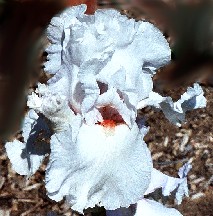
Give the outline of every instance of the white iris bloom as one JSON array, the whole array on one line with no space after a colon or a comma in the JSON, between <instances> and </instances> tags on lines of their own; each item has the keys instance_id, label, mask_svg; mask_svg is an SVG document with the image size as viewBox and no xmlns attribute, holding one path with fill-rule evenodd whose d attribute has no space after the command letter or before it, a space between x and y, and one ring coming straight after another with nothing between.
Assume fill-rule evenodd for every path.
<instances>
[{"instance_id":1,"label":"white iris bloom","mask_svg":"<svg viewBox=\"0 0 213 216\"><path fill-rule=\"evenodd\" d=\"M143 139L148 130L145 126L136 124L137 110L142 101L149 99L152 92L153 84L152 80L155 70L169 62L171 52L168 44L161 32L150 23L129 19L115 10L97 10L94 15L85 15L86 5L80 5L66 10L53 18L47 30L47 34L51 43L47 50L48 60L45 64L45 70L53 75L47 85L39 84L37 89L28 99L28 107L44 115L52 124L54 132L50 140L51 148L50 161L47 168L45 181L48 195L52 200L61 201L65 195L74 210L82 213L84 208L99 206L103 206L108 210L125 207L138 202L148 190L153 178L153 167L150 153ZM157 101L163 102L158 97Z\"/></svg>"},{"instance_id":2,"label":"white iris bloom","mask_svg":"<svg viewBox=\"0 0 213 216\"><path fill-rule=\"evenodd\" d=\"M69 116L66 120L61 116L64 121L70 124L69 128L52 136L51 143L51 155L46 177L46 187L51 198L58 201L66 196L73 209L82 212L84 208L91 207L98 205L103 206L107 209L115 209L121 206L126 207L138 200L148 187L151 175L152 165L150 153L143 140L146 131L145 127L139 129L136 123L136 107L139 101L147 97L153 88L152 77L156 69L170 61L170 49L166 40L158 29L148 22L136 22L132 18L131 20L114 10L99 10L93 15L85 15L86 6L82 5L68 9L52 19L47 31L51 44L47 49L49 61L44 65L47 72L55 74L48 84L48 91L65 98L65 106L70 107L74 114L82 115L82 122L76 128L75 123ZM44 109L51 94L44 93L38 90L41 95L41 103L38 110L55 123L54 114L51 103L48 103L48 109ZM28 105L32 108L36 109L31 96ZM60 122L58 113L62 113L59 108L57 112L57 118ZM47 112L52 113L49 118Z\"/></svg>"},{"instance_id":3,"label":"white iris bloom","mask_svg":"<svg viewBox=\"0 0 213 216\"><path fill-rule=\"evenodd\" d=\"M85 120L78 114L74 114L69 106L65 96L60 95L56 93L53 96L50 92L51 87L39 84L39 86L35 93L30 96L28 101L28 105L46 116L53 124L56 132L52 137L50 142L51 146L51 150L50 161L46 173L46 187L50 198L59 202L65 195L74 210L82 213L84 208L93 207L96 205L103 206L107 209L115 209L121 206L127 207L132 203L136 203L149 186L151 176L152 162L150 153L143 139L148 130L144 127L139 128L135 122L130 128L122 117L127 111L123 107L124 104L119 97L113 97L114 90L108 91L100 96L96 104L100 105L96 107L103 119L94 124L87 124Z\"/></svg>"}]
</instances>

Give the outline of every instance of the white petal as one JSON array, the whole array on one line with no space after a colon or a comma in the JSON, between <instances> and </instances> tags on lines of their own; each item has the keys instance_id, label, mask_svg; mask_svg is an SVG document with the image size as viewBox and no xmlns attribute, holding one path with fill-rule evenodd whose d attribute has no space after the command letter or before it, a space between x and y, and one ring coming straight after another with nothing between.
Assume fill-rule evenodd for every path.
<instances>
[{"instance_id":1,"label":"white petal","mask_svg":"<svg viewBox=\"0 0 213 216\"><path fill-rule=\"evenodd\" d=\"M50 95L49 97L45 97L42 104L42 108L41 113L43 113L53 124L53 128L55 131L59 131L67 127L67 126L72 120L74 116L74 115L67 102L63 96L57 95Z\"/></svg>"},{"instance_id":2,"label":"white petal","mask_svg":"<svg viewBox=\"0 0 213 216\"><path fill-rule=\"evenodd\" d=\"M106 34L106 31L112 38L113 36L114 42L118 47L123 47L127 45L132 42L134 34L136 33L135 26L136 25L134 20L133 19L129 19L125 16L120 14L118 11L112 9L109 9L105 10L97 10L95 13L95 25L97 30L99 34ZM125 34L125 37L122 36Z\"/></svg>"},{"instance_id":3,"label":"white petal","mask_svg":"<svg viewBox=\"0 0 213 216\"><path fill-rule=\"evenodd\" d=\"M133 46L137 49L141 49L141 51L144 54L140 53L143 59L144 64L143 66L143 70L152 74L154 73L153 69L157 69L162 66L166 64L170 61L171 57L171 51L169 47L169 45L167 41L164 37L162 33L153 25L151 23L139 21L140 24L137 32L137 36L132 45Z\"/></svg>"},{"instance_id":4,"label":"white petal","mask_svg":"<svg viewBox=\"0 0 213 216\"><path fill-rule=\"evenodd\" d=\"M191 87L188 88L186 92L182 95L180 100L177 101L177 103L181 104L184 111L200 108L202 108L206 106L206 98L204 97L204 93L200 85L196 83L195 82L193 88Z\"/></svg>"},{"instance_id":5,"label":"white petal","mask_svg":"<svg viewBox=\"0 0 213 216\"><path fill-rule=\"evenodd\" d=\"M17 140L15 140L12 142L7 142L5 146L9 158L12 164L14 170L21 175L29 175L35 173L39 167L44 157L49 151L49 145L44 141L42 141L42 138L46 138L50 136L50 131L48 126L43 118L38 116L34 110L29 110L25 117L23 124L22 135L24 139L24 143ZM37 142L38 136L42 130L42 134L40 134L40 140Z\"/></svg>"},{"instance_id":6,"label":"white petal","mask_svg":"<svg viewBox=\"0 0 213 216\"><path fill-rule=\"evenodd\" d=\"M147 199L143 199L137 202L137 208L135 216L182 216L182 214L180 212L173 208L168 208L157 202L152 200Z\"/></svg>"},{"instance_id":7,"label":"white petal","mask_svg":"<svg viewBox=\"0 0 213 216\"><path fill-rule=\"evenodd\" d=\"M99 97L96 103L96 106L99 107L103 107L109 105L117 110L120 115L121 115L123 119L126 123L128 125L131 127L133 123L134 121L135 123L136 114L136 110L130 111L127 106L120 97L118 93L117 93L115 88L111 88L101 95Z\"/></svg>"},{"instance_id":8,"label":"white petal","mask_svg":"<svg viewBox=\"0 0 213 216\"><path fill-rule=\"evenodd\" d=\"M41 138L46 138L50 136L50 131L46 123L42 117L38 117L38 115L32 110L30 110L27 114L24 121L23 130L23 135L25 142L23 143L17 140L15 140L12 142L7 142L5 146L8 156L12 164L12 168L18 173L21 175L31 175L35 173L39 167L45 156L50 151L49 146L45 141L41 141L43 139ZM40 137L41 140L39 141L37 140L38 136L38 134L42 131L43 131L41 136Z\"/></svg>"},{"instance_id":9,"label":"white petal","mask_svg":"<svg viewBox=\"0 0 213 216\"><path fill-rule=\"evenodd\" d=\"M72 79L71 80L69 76L69 72L70 68L66 68L66 65L62 65L60 68L60 72L59 70L52 78L48 80L48 84L46 85L47 89L48 90L42 93L39 89L39 93L42 95L46 95L47 93L48 92L53 95L56 94L63 95L68 97L70 88L71 87Z\"/></svg>"},{"instance_id":10,"label":"white petal","mask_svg":"<svg viewBox=\"0 0 213 216\"><path fill-rule=\"evenodd\" d=\"M183 182L184 179L177 178L171 177L162 173L159 171L155 169L153 169L151 175L151 181L149 187L145 193L145 195L146 195L153 192L154 190L158 188L162 188L163 195L165 196L169 196L172 191L176 188L177 188L180 183Z\"/></svg>"},{"instance_id":11,"label":"white petal","mask_svg":"<svg viewBox=\"0 0 213 216\"><path fill-rule=\"evenodd\" d=\"M186 163L180 168L178 173L180 177L181 178L176 178L166 175L155 169L152 170L151 177L151 181L149 186L147 190L144 195L146 195L153 192L154 190L158 188L162 188L162 192L164 196L166 196L170 195L173 190L177 188L176 197L178 204L180 204L184 195L188 196L187 176L187 175L191 168L191 164L190 163Z\"/></svg>"},{"instance_id":12,"label":"white petal","mask_svg":"<svg viewBox=\"0 0 213 216\"><path fill-rule=\"evenodd\" d=\"M39 117L35 111L31 109L27 114L25 117L23 124L23 127L22 131L23 129L22 135L24 139L24 140L26 143L28 139L32 130L36 123L36 121Z\"/></svg>"},{"instance_id":13,"label":"white petal","mask_svg":"<svg viewBox=\"0 0 213 216\"><path fill-rule=\"evenodd\" d=\"M149 97L145 99L138 102L137 107L139 109L143 108L147 106L153 106L162 110L166 118L172 123L178 126L181 126L181 123L184 122L185 118L186 111L199 108L202 108L206 106L206 100L203 94L205 94L204 93L201 87L196 83L195 83L193 88L191 87L190 86L187 90L181 97L177 102L173 102L171 97L163 97L157 93L153 92L149 92Z\"/></svg>"},{"instance_id":14,"label":"white petal","mask_svg":"<svg viewBox=\"0 0 213 216\"><path fill-rule=\"evenodd\" d=\"M37 112L41 113L52 122L54 131L59 131L67 127L67 126L72 120L74 116L73 112L69 106L67 98L59 92L57 90L57 85L60 83L57 83L55 88L56 92L53 91L53 86L47 86L43 84L42 85L38 85L38 87L36 91L40 96L40 97L34 93L30 96L29 95L27 105L31 108L35 109Z\"/></svg>"},{"instance_id":15,"label":"white petal","mask_svg":"<svg viewBox=\"0 0 213 216\"><path fill-rule=\"evenodd\" d=\"M44 63L44 65L45 71L51 74L55 74L60 68L61 64L61 59L59 58L61 54L59 51L58 53L50 54L49 53L48 58L51 59Z\"/></svg>"},{"instance_id":16,"label":"white petal","mask_svg":"<svg viewBox=\"0 0 213 216\"><path fill-rule=\"evenodd\" d=\"M80 111L85 117L86 113L96 109L95 103L101 93L97 82L101 82L110 87L114 87L119 93L130 112L134 112L138 102L148 96L153 87L152 78L155 69L169 62L170 58L170 49L166 40L160 31L151 24L146 22L137 22L122 15L117 10L99 10L93 15L84 15L85 6L78 6L66 10L61 14L52 19L51 23L48 29L48 36L52 43L51 47L47 49L49 61L46 64L51 73L57 73L57 78L53 77L49 83L51 85L57 82L62 82L57 85L57 89L69 98L72 108L79 113ZM81 101L78 101L73 97L74 91L77 95L82 94ZM68 94L62 90L69 88ZM66 76L67 83L61 79ZM81 88L76 87L80 82ZM80 93L75 91L80 89ZM63 71L63 76L60 71Z\"/></svg>"},{"instance_id":17,"label":"white petal","mask_svg":"<svg viewBox=\"0 0 213 216\"><path fill-rule=\"evenodd\" d=\"M38 112L41 110L42 100L38 95L33 92L32 94L28 96L27 106L31 109L33 109L37 111Z\"/></svg>"},{"instance_id":18,"label":"white petal","mask_svg":"<svg viewBox=\"0 0 213 216\"><path fill-rule=\"evenodd\" d=\"M188 196L187 197L189 196L188 189L188 185L186 177L181 184L179 186L175 195L176 199L176 201L178 205L182 203L182 200L184 196Z\"/></svg>"},{"instance_id":19,"label":"white petal","mask_svg":"<svg viewBox=\"0 0 213 216\"><path fill-rule=\"evenodd\" d=\"M85 122L89 125L93 125L97 123L98 122L102 122L103 120L103 118L101 114L97 108L94 108L90 111L89 111L85 114L84 115Z\"/></svg>"},{"instance_id":20,"label":"white petal","mask_svg":"<svg viewBox=\"0 0 213 216\"><path fill-rule=\"evenodd\" d=\"M82 84L83 84L83 88L85 93L85 97L82 102L82 108L81 106L82 113L86 113L87 111L91 109L98 97L100 93L100 90L96 81L96 80L95 76L98 71L102 69L104 66L109 60L110 54L109 56L105 56L107 57L102 60L98 59L92 59L89 61L81 65L79 72L79 79Z\"/></svg>"},{"instance_id":21,"label":"white petal","mask_svg":"<svg viewBox=\"0 0 213 216\"><path fill-rule=\"evenodd\" d=\"M84 208L92 207L96 204L104 207L107 209L114 209L123 206L128 206L138 200L145 191L148 186L150 178L150 173L152 165L149 151L142 139L143 137L135 123L131 130L125 125L116 126L114 130L98 125L90 126L84 125L80 128L76 143L72 142L71 138L72 130L53 135L51 142L51 147L52 151L46 177L46 187L50 198L59 201L63 196L67 195L67 200L71 203L73 209L82 212Z\"/></svg>"},{"instance_id":22,"label":"white petal","mask_svg":"<svg viewBox=\"0 0 213 216\"><path fill-rule=\"evenodd\" d=\"M187 90L187 92L182 95L181 98L181 99L174 103L169 99L161 103L161 108L165 115L168 119L169 121L178 126L185 120L185 115L186 111L194 109L201 108L206 106L206 100L204 96L203 95L203 91L201 87L197 84L196 85L195 83L193 88L189 87Z\"/></svg>"},{"instance_id":23,"label":"white petal","mask_svg":"<svg viewBox=\"0 0 213 216\"><path fill-rule=\"evenodd\" d=\"M133 106L136 106L139 101L149 96L149 92L153 89L153 83L150 74L143 73L141 69L143 64L143 60L138 57L143 55L142 53L136 54L135 50L132 50L128 47L127 47L120 50L116 50L112 57L110 62L103 68L97 76L97 80L104 83L108 84L110 86L114 87L120 91L122 96L125 97L125 94L128 98L128 102Z\"/></svg>"},{"instance_id":24,"label":"white petal","mask_svg":"<svg viewBox=\"0 0 213 216\"><path fill-rule=\"evenodd\" d=\"M30 173L28 164L26 156L23 153L26 146L26 144L21 142L17 140L12 141L14 142L7 142L5 146L7 154L9 158L11 163L12 163L12 169L16 171L18 174L23 175L29 175Z\"/></svg>"},{"instance_id":25,"label":"white petal","mask_svg":"<svg viewBox=\"0 0 213 216\"><path fill-rule=\"evenodd\" d=\"M189 171L191 170L192 166L188 161L187 163L186 163L179 169L178 174L180 178L182 178L186 177Z\"/></svg>"},{"instance_id":26,"label":"white petal","mask_svg":"<svg viewBox=\"0 0 213 216\"><path fill-rule=\"evenodd\" d=\"M185 164L184 163L183 167L180 168L178 174L181 177L179 178L184 178L184 180L179 186L177 190L176 195L177 204L181 204L183 197L186 196L188 197L189 196L188 191L187 178L186 178L189 171L191 170L192 166L189 162Z\"/></svg>"},{"instance_id":27,"label":"white petal","mask_svg":"<svg viewBox=\"0 0 213 216\"><path fill-rule=\"evenodd\" d=\"M49 153L49 147L47 143L39 143L41 144L36 143L37 145L30 143L30 144L23 143L17 140L12 141L14 142L7 142L5 146L7 154L9 158L12 165L12 169L16 171L18 174L23 175L28 175L28 176L33 174L37 171L43 160L46 154Z\"/></svg>"},{"instance_id":28,"label":"white petal","mask_svg":"<svg viewBox=\"0 0 213 216\"><path fill-rule=\"evenodd\" d=\"M137 109L141 109L147 106L153 106L157 108L160 108L160 103L164 101L165 99L165 97L163 97L157 93L156 93L152 91L149 93L149 97L145 99L140 101L137 106Z\"/></svg>"},{"instance_id":29,"label":"white petal","mask_svg":"<svg viewBox=\"0 0 213 216\"><path fill-rule=\"evenodd\" d=\"M75 17L81 17L84 13L86 10L86 5L82 5L77 7L72 7L65 10L61 14L56 16L51 20L50 24L47 29L47 35L52 44L46 50L49 55L48 56L49 61L48 61L44 64L45 68L46 71L52 74L53 74L57 73L60 68L61 63L62 65L61 58L62 52L66 47L69 40L70 35L70 31L66 29L72 24L72 23L77 21ZM63 41L63 43L60 42Z\"/></svg>"}]
</instances>

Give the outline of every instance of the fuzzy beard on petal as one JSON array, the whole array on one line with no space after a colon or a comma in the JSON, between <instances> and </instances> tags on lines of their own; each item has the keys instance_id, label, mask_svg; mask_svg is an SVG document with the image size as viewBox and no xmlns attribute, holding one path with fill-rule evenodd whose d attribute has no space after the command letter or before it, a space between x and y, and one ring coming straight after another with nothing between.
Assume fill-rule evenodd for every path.
<instances>
[{"instance_id":1,"label":"fuzzy beard on petal","mask_svg":"<svg viewBox=\"0 0 213 216\"><path fill-rule=\"evenodd\" d=\"M47 169L46 178L46 188L48 192L48 196L52 199L58 201L66 196L68 202L72 205L72 209L83 213L83 209L97 205L102 206L111 210L121 207L127 207L131 204L137 202L144 193L149 185L152 167L152 162L150 153L143 139L144 134L139 129L136 123L131 129L125 124L114 125L110 124L100 125L98 124L91 126L84 124L80 127L76 142L71 140L72 129L53 135L51 141L51 151L50 162Z\"/></svg>"}]
</instances>

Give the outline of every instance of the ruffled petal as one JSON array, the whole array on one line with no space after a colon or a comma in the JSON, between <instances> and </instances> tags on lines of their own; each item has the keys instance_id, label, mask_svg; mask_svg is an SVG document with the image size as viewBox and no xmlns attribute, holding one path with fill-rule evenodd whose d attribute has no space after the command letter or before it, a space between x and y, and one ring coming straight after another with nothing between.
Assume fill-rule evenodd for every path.
<instances>
[{"instance_id":1,"label":"ruffled petal","mask_svg":"<svg viewBox=\"0 0 213 216\"><path fill-rule=\"evenodd\" d=\"M195 83L193 88L191 87L188 88L186 93L184 93L181 97L181 99L174 103L169 99L161 103L161 108L164 113L165 116L169 121L178 126L185 120L185 115L186 111L194 109L201 108L206 106L206 100L203 94L204 94L203 90L202 89L199 85L200 84Z\"/></svg>"},{"instance_id":2,"label":"ruffled petal","mask_svg":"<svg viewBox=\"0 0 213 216\"><path fill-rule=\"evenodd\" d=\"M180 183L183 182L183 179L176 178L166 175L155 169L153 169L152 172L151 177L151 181L149 187L145 193L144 195L146 195L153 192L154 191L158 188L162 188L163 195L165 196L169 196L174 189L177 188ZM156 180L157 178L157 182Z\"/></svg>"},{"instance_id":3,"label":"ruffled petal","mask_svg":"<svg viewBox=\"0 0 213 216\"><path fill-rule=\"evenodd\" d=\"M185 165L184 163L184 166L180 168L178 174L181 179L184 179L182 183L180 184L178 188L175 197L176 195L176 198L177 204L181 204L183 197L186 196L188 197L189 196L188 191L188 187L187 178L186 178L188 173L191 169L192 167L190 163L186 163Z\"/></svg>"},{"instance_id":4,"label":"ruffled petal","mask_svg":"<svg viewBox=\"0 0 213 216\"><path fill-rule=\"evenodd\" d=\"M46 186L49 198L59 201L66 195L68 202L72 205L72 209L82 212L84 208L93 207L97 205L103 206L107 209L115 209L121 206L128 206L138 200L145 191L149 184L150 176L150 172L152 168L151 156L149 151L142 139L144 135L139 130L136 123L131 130L125 125L119 125L114 128L110 128L99 125L89 126L84 124L80 127L76 142L73 142L71 137L72 129L68 131L53 135L51 142L51 151L50 162L47 169L46 182Z\"/></svg>"},{"instance_id":5,"label":"ruffled petal","mask_svg":"<svg viewBox=\"0 0 213 216\"><path fill-rule=\"evenodd\" d=\"M42 140L50 136L50 131L46 123L43 118L38 116L33 110L30 110L26 116L24 122L23 131L23 135L25 142L23 143L18 140L14 140L13 142L7 142L5 146L8 156L12 164L12 168L21 175L31 175L35 173L39 167L43 160L46 154L50 152L50 148L48 143Z\"/></svg>"},{"instance_id":6,"label":"ruffled petal","mask_svg":"<svg viewBox=\"0 0 213 216\"><path fill-rule=\"evenodd\" d=\"M18 173L18 174L23 175L29 175L30 173L30 172L27 159L22 156L25 148L26 148L26 144L21 142L17 140L12 141L14 142L7 142L5 146L7 154L9 158L11 163L12 163L12 169ZM35 171L34 169L31 171ZM39 167L34 167L37 168Z\"/></svg>"},{"instance_id":7,"label":"ruffled petal","mask_svg":"<svg viewBox=\"0 0 213 216\"><path fill-rule=\"evenodd\" d=\"M99 107L109 106L109 105L117 110L117 111L122 117L125 123L131 127L134 124L136 116L136 110L130 110L120 97L115 88L111 88L106 91L106 92L99 96L99 97L96 103L96 107L101 108Z\"/></svg>"},{"instance_id":8,"label":"ruffled petal","mask_svg":"<svg viewBox=\"0 0 213 216\"><path fill-rule=\"evenodd\" d=\"M162 110L166 118L172 123L178 126L181 126L181 123L185 121L185 116L186 112L193 109L202 108L206 106L206 98L204 97L204 93L202 89L199 85L199 84L195 83L193 87L189 87L187 90L181 97L177 102L173 102L171 97L163 97L157 93L153 92L150 92L149 97L143 100L138 103L137 108L139 109L143 108L147 106L153 106Z\"/></svg>"},{"instance_id":9,"label":"ruffled petal","mask_svg":"<svg viewBox=\"0 0 213 216\"><path fill-rule=\"evenodd\" d=\"M74 111L83 115L85 119L89 122L88 117L96 115L100 119L95 104L101 94L99 83L103 83L110 88L115 88L131 114L131 123L133 119L132 116L136 111L136 107L139 101L147 97L153 88L152 78L155 69L169 62L171 52L167 42L162 33L150 23L144 22L137 22L133 19L129 19L115 10L97 10L94 15L84 15L85 6L76 6L66 10L60 15L53 18L47 32L52 44L47 50L48 54L48 60L46 70L57 74L49 82L52 91L56 91L60 92L67 97L71 106ZM80 100L75 95L81 95ZM60 62L60 70L57 69ZM54 66L57 72L53 72ZM90 122L96 122L91 119ZM61 49L57 45L61 45Z\"/></svg>"},{"instance_id":10,"label":"ruffled petal","mask_svg":"<svg viewBox=\"0 0 213 216\"><path fill-rule=\"evenodd\" d=\"M147 106L152 106L156 108L160 109L160 104L164 101L166 97L163 97L159 94L155 92L151 91L149 94L148 98L142 100L138 103L137 108L138 109L142 109L146 107Z\"/></svg>"},{"instance_id":11,"label":"ruffled petal","mask_svg":"<svg viewBox=\"0 0 213 216\"><path fill-rule=\"evenodd\" d=\"M55 131L59 131L62 130L68 126L68 125L72 120L74 116L74 114L72 110L71 110L69 106L68 101L65 96L61 95L60 93L56 93L52 92L52 88L43 84L39 84L37 89L36 90L37 94L33 93L28 98L27 104L29 108L36 110L38 113L42 113L45 117L49 119L53 125L52 126Z\"/></svg>"},{"instance_id":12,"label":"ruffled petal","mask_svg":"<svg viewBox=\"0 0 213 216\"><path fill-rule=\"evenodd\" d=\"M198 83L194 83L193 87L191 87L187 88L187 92L184 93L181 97L176 103L181 104L181 105L183 112L189 110L200 108L202 108L206 106L206 98L204 97L204 93L201 87ZM177 106L178 108L178 105Z\"/></svg>"},{"instance_id":13,"label":"ruffled petal","mask_svg":"<svg viewBox=\"0 0 213 216\"><path fill-rule=\"evenodd\" d=\"M47 29L47 35L48 39L53 43L45 50L49 53L48 57L48 61L44 64L45 68L46 71L52 74L56 73L61 69L63 50L65 50L70 37L70 32L68 28L71 24L77 22L77 21L76 17L80 18L84 13L86 10L86 6L84 5L79 5L81 6L69 8L65 10L64 11L64 12L56 16L51 20L50 24Z\"/></svg>"},{"instance_id":14,"label":"ruffled petal","mask_svg":"<svg viewBox=\"0 0 213 216\"><path fill-rule=\"evenodd\" d=\"M152 170L151 177L151 181L149 186L147 190L144 195L146 195L153 192L154 190L158 188L162 188L162 192L164 196L169 196L173 190L174 191L177 187L176 197L178 204L180 204L184 195L188 196L187 176L187 175L191 168L191 164L190 163L186 163L181 169L180 167L179 174L180 178L176 178L166 175L155 169Z\"/></svg>"},{"instance_id":15,"label":"ruffled petal","mask_svg":"<svg viewBox=\"0 0 213 216\"><path fill-rule=\"evenodd\" d=\"M161 67L169 62L171 58L171 51L169 47L169 45L167 41L160 31L152 24L148 22L145 22L139 21L140 25L137 34L136 38L133 43L135 48L140 49L142 50L143 54L142 56L144 64L142 69L146 72L153 74L155 70Z\"/></svg>"},{"instance_id":16,"label":"ruffled petal","mask_svg":"<svg viewBox=\"0 0 213 216\"><path fill-rule=\"evenodd\" d=\"M173 208L168 208L157 202L152 200L147 199L143 199L139 201L138 201L137 205L137 209L135 215L133 216L183 216L180 212Z\"/></svg>"}]
</instances>

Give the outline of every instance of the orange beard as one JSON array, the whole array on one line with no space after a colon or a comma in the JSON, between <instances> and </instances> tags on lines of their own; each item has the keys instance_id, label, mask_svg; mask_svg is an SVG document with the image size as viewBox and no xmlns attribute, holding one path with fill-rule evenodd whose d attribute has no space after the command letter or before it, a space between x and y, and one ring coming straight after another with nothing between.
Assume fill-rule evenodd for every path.
<instances>
[{"instance_id":1,"label":"orange beard","mask_svg":"<svg viewBox=\"0 0 213 216\"><path fill-rule=\"evenodd\" d=\"M101 126L109 128L114 128L116 126L116 122L112 120L104 120L98 124L102 125Z\"/></svg>"},{"instance_id":2,"label":"orange beard","mask_svg":"<svg viewBox=\"0 0 213 216\"><path fill-rule=\"evenodd\" d=\"M99 112L100 112L103 118L103 121L102 122L98 122L98 124L106 128L110 128L112 129L116 127L114 126L121 124L125 124L125 123L122 117L115 108L114 108L110 106L105 106L100 108L99 107Z\"/></svg>"}]
</instances>

